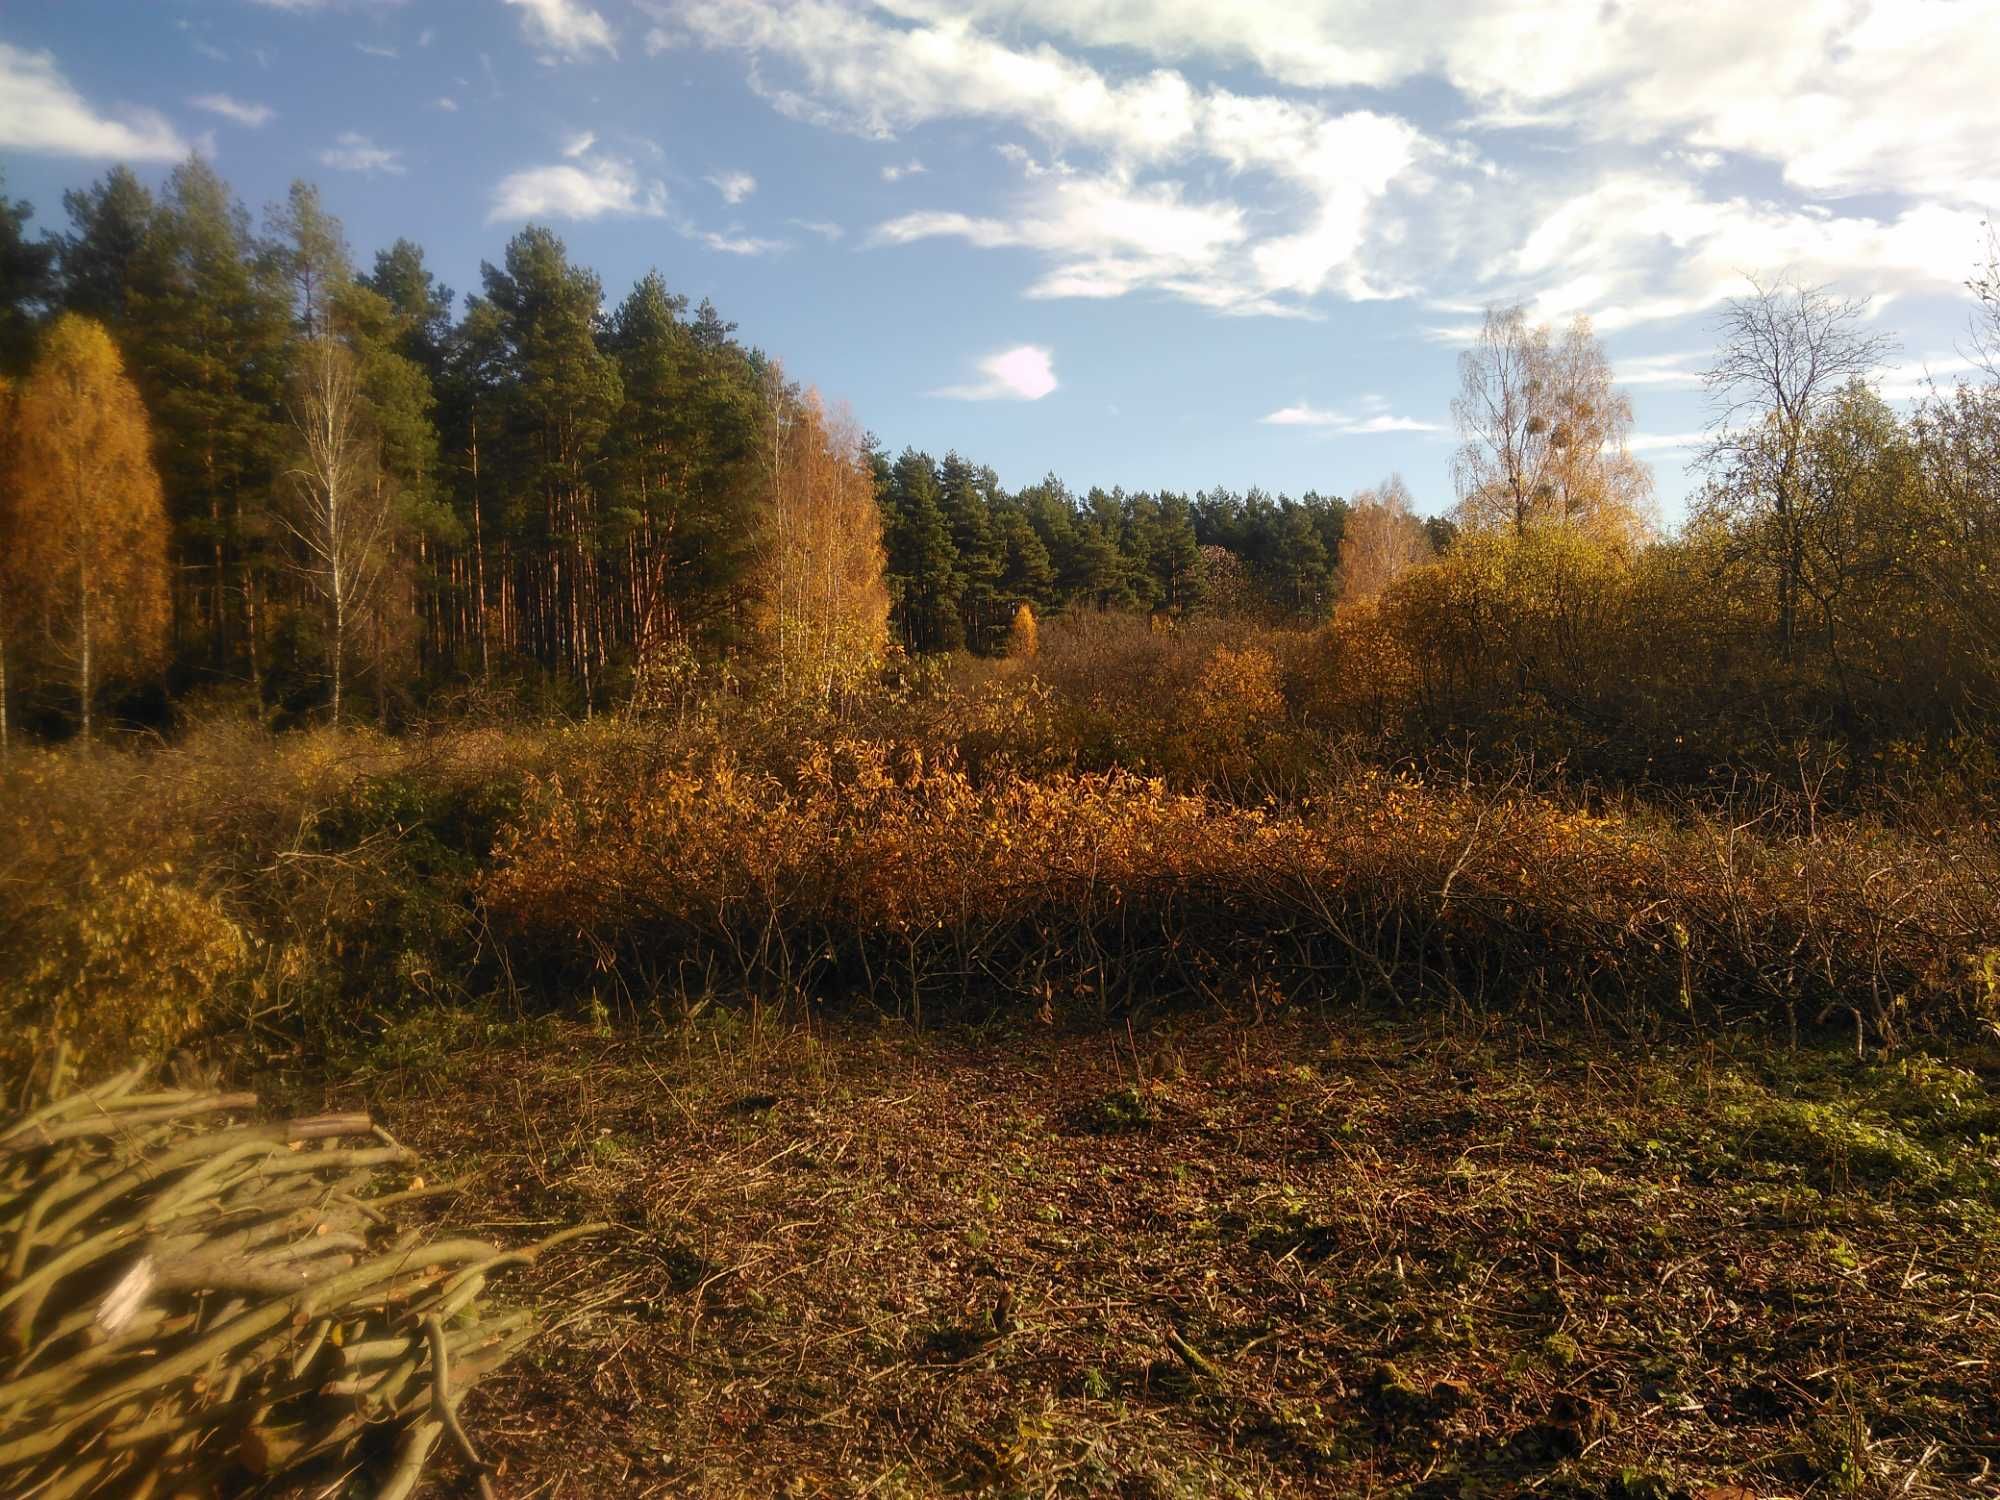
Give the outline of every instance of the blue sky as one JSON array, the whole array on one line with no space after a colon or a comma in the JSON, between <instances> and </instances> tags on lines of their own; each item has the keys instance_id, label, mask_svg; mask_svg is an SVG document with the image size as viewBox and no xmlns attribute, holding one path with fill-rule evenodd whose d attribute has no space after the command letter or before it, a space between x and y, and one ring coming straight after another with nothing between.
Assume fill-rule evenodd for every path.
<instances>
[{"instance_id":1,"label":"blue sky","mask_svg":"<svg viewBox=\"0 0 2000 1500\"><path fill-rule=\"evenodd\" d=\"M1957 375L1982 216L2000 200L2000 2L1984 0L1735 0L1667 6L1604 0L1236 0L6 0L0 7L0 162L44 227L62 228L61 194L123 159L154 183L191 149L207 153L255 213L302 175L319 183L360 258L407 234L461 293L524 222L552 224L616 299L650 267L722 312L891 445L966 452L1018 486L1052 469L1074 485L1351 492L1401 470L1428 512L1449 506L1455 357L1486 304L1522 300L1540 319L1592 315L1636 406L1636 447L1654 467L1665 517L1680 513L1689 440L1707 419L1698 382L1716 309L1751 273L1787 273L1868 296L1904 351L1883 382L1893 397Z\"/></svg>"}]
</instances>

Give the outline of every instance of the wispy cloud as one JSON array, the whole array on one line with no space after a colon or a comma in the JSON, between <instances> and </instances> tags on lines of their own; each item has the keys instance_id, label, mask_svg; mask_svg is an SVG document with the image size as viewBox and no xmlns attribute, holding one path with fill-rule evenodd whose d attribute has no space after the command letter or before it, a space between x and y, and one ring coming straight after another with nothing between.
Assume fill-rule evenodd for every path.
<instances>
[{"instance_id":1,"label":"wispy cloud","mask_svg":"<svg viewBox=\"0 0 2000 1500\"><path fill-rule=\"evenodd\" d=\"M707 176L704 180L716 188L726 203L733 206L742 202L754 193L757 187L757 181L752 175L738 170Z\"/></svg>"},{"instance_id":2,"label":"wispy cloud","mask_svg":"<svg viewBox=\"0 0 2000 1500\"><path fill-rule=\"evenodd\" d=\"M569 137L562 148L562 154L566 157L574 159L582 156L591 150L597 139L595 132L586 130Z\"/></svg>"},{"instance_id":3,"label":"wispy cloud","mask_svg":"<svg viewBox=\"0 0 2000 1500\"><path fill-rule=\"evenodd\" d=\"M545 50L545 61L551 56L576 61L598 50L616 58L615 36L610 25L600 13L578 0L503 0L506 4L521 9L523 33L531 43Z\"/></svg>"},{"instance_id":4,"label":"wispy cloud","mask_svg":"<svg viewBox=\"0 0 2000 1500\"><path fill-rule=\"evenodd\" d=\"M190 147L165 118L152 110L124 109L115 118L98 111L77 92L58 69L53 53L28 51L0 42L0 147L24 151L90 158L116 158L132 161L171 161L186 155Z\"/></svg>"},{"instance_id":5,"label":"wispy cloud","mask_svg":"<svg viewBox=\"0 0 2000 1500\"><path fill-rule=\"evenodd\" d=\"M355 49L364 54L379 58L393 60L399 58L399 51L396 47L389 45L355 42Z\"/></svg>"},{"instance_id":6,"label":"wispy cloud","mask_svg":"<svg viewBox=\"0 0 2000 1500\"><path fill-rule=\"evenodd\" d=\"M378 146L367 135L350 131L338 135L334 146L321 152L319 159L322 165L334 170L401 175L406 170L400 159L402 153L397 149Z\"/></svg>"},{"instance_id":7,"label":"wispy cloud","mask_svg":"<svg viewBox=\"0 0 2000 1500\"><path fill-rule=\"evenodd\" d=\"M260 128L275 117L275 111L265 104L240 101L226 94L217 93L195 96L188 101L191 107L222 116L238 124L251 128Z\"/></svg>"},{"instance_id":8,"label":"wispy cloud","mask_svg":"<svg viewBox=\"0 0 2000 1500\"><path fill-rule=\"evenodd\" d=\"M434 107L445 112L457 112L460 107L456 99L450 96L441 96L434 101Z\"/></svg>"},{"instance_id":9,"label":"wispy cloud","mask_svg":"<svg viewBox=\"0 0 2000 1500\"><path fill-rule=\"evenodd\" d=\"M925 174L929 170L922 161L914 158L907 162L882 166L880 175L883 181L893 183L911 177Z\"/></svg>"},{"instance_id":10,"label":"wispy cloud","mask_svg":"<svg viewBox=\"0 0 2000 1500\"><path fill-rule=\"evenodd\" d=\"M834 222L793 218L787 221L795 226L818 236L830 243L840 240L845 232L842 226Z\"/></svg>"},{"instance_id":11,"label":"wispy cloud","mask_svg":"<svg viewBox=\"0 0 2000 1500\"><path fill-rule=\"evenodd\" d=\"M1616 363L1613 379L1616 383L1628 385L1649 385L1675 387L1697 387L1703 383L1703 370L1715 359L1711 351L1687 351L1674 353L1627 358Z\"/></svg>"},{"instance_id":12,"label":"wispy cloud","mask_svg":"<svg viewBox=\"0 0 2000 1500\"><path fill-rule=\"evenodd\" d=\"M1946 390L1960 378L1984 368L1978 361L1961 355L1942 355L1900 364L1881 370L1876 377L1876 389L1885 400L1896 401L1918 400L1930 394L1933 389Z\"/></svg>"},{"instance_id":13,"label":"wispy cloud","mask_svg":"<svg viewBox=\"0 0 2000 1500\"><path fill-rule=\"evenodd\" d=\"M932 392L935 396L964 400L1039 400L1058 388L1058 381L1053 371L1051 350L1043 346L1022 345L987 356L978 362L978 369L984 378L975 383L945 387Z\"/></svg>"},{"instance_id":14,"label":"wispy cloud","mask_svg":"<svg viewBox=\"0 0 2000 1500\"><path fill-rule=\"evenodd\" d=\"M1685 432L1672 434L1633 433L1626 438L1625 447L1630 453L1677 450L1693 450L1710 442L1712 434L1705 432Z\"/></svg>"},{"instance_id":15,"label":"wispy cloud","mask_svg":"<svg viewBox=\"0 0 2000 1500\"><path fill-rule=\"evenodd\" d=\"M531 167L505 176L496 186L487 219L489 223L538 218L592 220L604 217L663 217L666 211L666 191L658 181L642 181L628 161L601 155L566 164Z\"/></svg>"},{"instance_id":16,"label":"wispy cloud","mask_svg":"<svg viewBox=\"0 0 2000 1500\"><path fill-rule=\"evenodd\" d=\"M1369 395L1357 403L1359 410L1320 408L1305 400L1272 412L1259 419L1264 424L1282 426L1300 426L1324 429L1340 435L1371 435L1401 432L1431 433L1444 430L1441 424L1393 414L1383 398Z\"/></svg>"},{"instance_id":17,"label":"wispy cloud","mask_svg":"<svg viewBox=\"0 0 2000 1500\"><path fill-rule=\"evenodd\" d=\"M736 233L723 233L690 228L683 231L691 238L718 253L742 256L758 256L777 253L790 248L785 241Z\"/></svg>"}]
</instances>

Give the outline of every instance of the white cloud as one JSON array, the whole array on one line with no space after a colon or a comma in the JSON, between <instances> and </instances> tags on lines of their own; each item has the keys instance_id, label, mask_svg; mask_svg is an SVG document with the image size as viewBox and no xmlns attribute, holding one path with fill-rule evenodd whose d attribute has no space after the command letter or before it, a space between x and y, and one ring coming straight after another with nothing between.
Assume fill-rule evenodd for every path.
<instances>
[{"instance_id":1,"label":"white cloud","mask_svg":"<svg viewBox=\"0 0 2000 1500\"><path fill-rule=\"evenodd\" d=\"M68 83L50 52L32 52L0 42L0 147L24 151L91 158L116 158L132 161L171 161L187 155L190 146L164 117L151 110L127 109L117 119L97 111Z\"/></svg>"},{"instance_id":2,"label":"white cloud","mask_svg":"<svg viewBox=\"0 0 2000 1500\"><path fill-rule=\"evenodd\" d=\"M1740 197L1712 199L1686 181L1647 172L1611 173L1552 208L1513 249L1490 267L1504 299L1525 294L1535 318L1556 323L1587 312L1602 332L1698 312L1746 289L1745 273L1783 271L1808 282L1834 282L1883 297L1903 292L1958 293L1979 232L1980 214L1927 203L1906 208L1892 218L1846 215Z\"/></svg>"},{"instance_id":3,"label":"white cloud","mask_svg":"<svg viewBox=\"0 0 2000 1500\"><path fill-rule=\"evenodd\" d=\"M733 206L742 202L754 193L757 187L756 179L750 174L739 171L732 171L709 176L704 179L716 188L726 203Z\"/></svg>"},{"instance_id":4,"label":"white cloud","mask_svg":"<svg viewBox=\"0 0 2000 1500\"><path fill-rule=\"evenodd\" d=\"M193 97L188 101L191 107L213 113L250 128L260 128L275 117L275 111L268 105L237 100L226 94L217 93Z\"/></svg>"},{"instance_id":5,"label":"white cloud","mask_svg":"<svg viewBox=\"0 0 2000 1500\"><path fill-rule=\"evenodd\" d=\"M1617 384L1680 387L1699 387L1703 382L1703 372L1714 356L1712 351L1684 351L1672 353L1632 357L1619 361L1614 370L1614 380Z\"/></svg>"},{"instance_id":6,"label":"white cloud","mask_svg":"<svg viewBox=\"0 0 2000 1500\"><path fill-rule=\"evenodd\" d=\"M883 181L893 183L908 177L925 174L928 170L922 161L914 158L906 163L885 165L881 169L880 175Z\"/></svg>"},{"instance_id":7,"label":"white cloud","mask_svg":"<svg viewBox=\"0 0 2000 1500\"><path fill-rule=\"evenodd\" d=\"M790 247L784 241L732 233L728 234L689 228L683 232L715 252L743 256L757 256L777 253Z\"/></svg>"},{"instance_id":8,"label":"white cloud","mask_svg":"<svg viewBox=\"0 0 2000 1500\"><path fill-rule=\"evenodd\" d=\"M878 0L887 9L918 23L1049 34L1098 49L1123 49L1155 60L1246 67L1292 88L1387 87L1422 76L1439 76L1469 97L1488 121L1566 125L1594 137L1637 142L1670 139L1695 152L1747 152L1778 163L1794 186L1813 192L1914 191L1991 202L1995 175L1991 79L2000 68L2000 33L1990 5L1957 0L1697 0L1679 6L1607 5L1600 0L1494 0L1471 10L1455 0L1241 0L1211 6L1176 0Z\"/></svg>"},{"instance_id":9,"label":"white cloud","mask_svg":"<svg viewBox=\"0 0 2000 1500\"><path fill-rule=\"evenodd\" d=\"M532 167L508 175L496 185L487 223L539 218L590 220L608 216L662 217L666 212L665 188L657 182L642 182L629 162L609 157L595 157L573 164Z\"/></svg>"},{"instance_id":10,"label":"white cloud","mask_svg":"<svg viewBox=\"0 0 2000 1500\"><path fill-rule=\"evenodd\" d=\"M1698 0L1669 10L1591 0L1494 0L1472 11L1451 0L671 0L647 47L692 46L743 53L751 85L789 117L885 140L938 121L981 121L1035 137L1041 159L1009 141L1022 182L1001 202L920 209L880 227L878 243L952 234L982 247L1028 249L1048 262L1026 288L1032 296L1166 294L1225 311L1314 316L1324 299L1426 295L1464 306L1525 299L1539 319L1591 313L1604 332L1700 312L1742 288L1741 272L1786 270L1862 293L1956 292L1978 242L1975 207L2000 201L2000 159L1989 149L2000 115L1989 81L2000 69L2000 35L1987 0ZM1202 216L1229 229L1224 239L1146 247L1094 239L1081 193ZM1437 79L1467 101L1459 123L1435 133L1382 110L1334 110L1326 91ZM1268 92L1195 83L1182 66L1278 84ZM1427 335L1462 342L1464 318ZM1508 134L1529 124L1538 131L1523 150ZM881 170L889 182L911 175L899 161Z\"/></svg>"},{"instance_id":11,"label":"white cloud","mask_svg":"<svg viewBox=\"0 0 2000 1500\"><path fill-rule=\"evenodd\" d=\"M399 50L394 46L356 42L354 47L363 54L379 58L393 60L399 58Z\"/></svg>"},{"instance_id":12,"label":"white cloud","mask_svg":"<svg viewBox=\"0 0 2000 1500\"><path fill-rule=\"evenodd\" d=\"M1392 414L1383 398L1371 395L1360 399L1358 411L1322 408L1305 401L1272 412L1259 419L1264 425L1320 427L1342 435L1369 435L1398 432L1436 432L1444 430L1440 424Z\"/></svg>"},{"instance_id":13,"label":"white cloud","mask_svg":"<svg viewBox=\"0 0 2000 1500\"><path fill-rule=\"evenodd\" d=\"M529 41L555 55L579 61L594 51L601 51L616 58L614 32L602 15L579 0L503 0L506 4L520 8L523 31Z\"/></svg>"},{"instance_id":14,"label":"white cloud","mask_svg":"<svg viewBox=\"0 0 2000 1500\"><path fill-rule=\"evenodd\" d=\"M381 172L392 175L401 175L406 170L400 159L400 150L378 146L366 135L350 131L339 135L334 146L321 152L319 158L321 164L331 169L368 173Z\"/></svg>"},{"instance_id":15,"label":"white cloud","mask_svg":"<svg viewBox=\"0 0 2000 1500\"><path fill-rule=\"evenodd\" d=\"M584 131L570 137L561 148L563 156L574 159L582 156L591 150L597 139L594 131Z\"/></svg>"},{"instance_id":16,"label":"white cloud","mask_svg":"<svg viewBox=\"0 0 2000 1500\"><path fill-rule=\"evenodd\" d=\"M889 240L958 231L979 245L1019 244L1042 250L1056 263L1030 287L1030 296L1114 296L1149 288L1222 310L1300 314L1306 300L1330 288L1356 298L1396 294L1402 285L1365 269L1362 254L1380 228L1377 212L1393 184L1419 190L1442 151L1406 121L1364 110L1336 116L1313 104L1198 87L1168 68L1119 79L1046 46L1008 46L940 13L925 25L904 28L831 0L684 0L674 14L693 43L750 52L753 81L780 110L802 119L879 137L944 118L980 118L1018 125L1060 150L1101 153L1102 167L1080 171L1060 155L1045 164L1014 143L1004 148L1029 187L1022 200L991 219L918 214L883 227ZM1111 222L1115 253L1088 231L1105 226L1083 195L1136 208L1150 221L1175 205L1192 206L1220 227L1229 244L1145 246ZM1259 202L1233 179L1252 175L1277 201ZM1070 178L1069 203L1050 203L1050 177ZM882 168L886 181L907 179L921 164L915 160ZM799 77L800 86L774 83L767 57ZM1199 200L1193 186L1195 164L1206 160ZM1191 227L1186 206L1176 228Z\"/></svg>"},{"instance_id":17,"label":"white cloud","mask_svg":"<svg viewBox=\"0 0 2000 1500\"><path fill-rule=\"evenodd\" d=\"M987 356L979 361L978 368L985 379L974 384L945 387L930 393L936 396L966 400L1039 400L1058 388L1058 382L1053 372L1051 350L1042 346L1022 345Z\"/></svg>"},{"instance_id":18,"label":"white cloud","mask_svg":"<svg viewBox=\"0 0 2000 1500\"><path fill-rule=\"evenodd\" d=\"M1049 174L1035 181L1011 216L976 217L957 212L926 210L900 216L881 225L870 235L873 244L902 244L938 237L959 238L978 248L1025 248L1042 253L1050 267L1028 286L1027 296L1110 298L1150 288L1224 311L1286 311L1240 277L1239 252L1251 237L1246 215L1240 206L1224 200L1187 201L1175 183L1139 185L1120 175Z\"/></svg>"},{"instance_id":19,"label":"white cloud","mask_svg":"<svg viewBox=\"0 0 2000 1500\"><path fill-rule=\"evenodd\" d=\"M447 112L457 112L460 106L452 96L441 96L435 100L435 108Z\"/></svg>"},{"instance_id":20,"label":"white cloud","mask_svg":"<svg viewBox=\"0 0 2000 1500\"><path fill-rule=\"evenodd\" d=\"M830 243L843 239L845 232L841 225L828 221L799 219L795 218L788 221L794 225L818 236Z\"/></svg>"},{"instance_id":21,"label":"white cloud","mask_svg":"<svg viewBox=\"0 0 2000 1500\"><path fill-rule=\"evenodd\" d=\"M1702 447L1711 441L1712 434L1705 432L1690 432L1674 434L1653 434L1636 432L1628 435L1625 442L1626 450L1634 454L1665 450L1694 450Z\"/></svg>"},{"instance_id":22,"label":"white cloud","mask_svg":"<svg viewBox=\"0 0 2000 1500\"><path fill-rule=\"evenodd\" d=\"M420 32L416 45L420 48L427 48L434 42L436 35L435 28L427 27Z\"/></svg>"},{"instance_id":23,"label":"white cloud","mask_svg":"<svg viewBox=\"0 0 2000 1500\"><path fill-rule=\"evenodd\" d=\"M1881 370L1875 377L1876 389L1884 399L1892 401L1920 400L1934 390L1947 391L1954 382L1985 368L1979 361L1953 353L1899 364Z\"/></svg>"}]
</instances>

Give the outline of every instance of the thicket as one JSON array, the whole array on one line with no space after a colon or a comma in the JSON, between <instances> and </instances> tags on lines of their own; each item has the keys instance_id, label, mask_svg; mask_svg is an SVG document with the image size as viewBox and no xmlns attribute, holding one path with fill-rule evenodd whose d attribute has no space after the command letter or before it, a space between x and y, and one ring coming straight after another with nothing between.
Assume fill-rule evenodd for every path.
<instances>
[{"instance_id":1,"label":"thicket","mask_svg":"<svg viewBox=\"0 0 2000 1500\"><path fill-rule=\"evenodd\" d=\"M1396 763L1312 724L1318 637L1177 635L1051 627L1035 656L882 682L835 714L715 693L672 715L537 730L453 728L394 740L360 731L278 734L215 723L144 753L29 751L0 781L0 983L7 995L5 1073L60 1037L100 1067L226 1034L268 1054L329 1056L431 1004L579 1005L671 1019L712 1001L879 1009L918 1018L1024 1012L1111 1015L1197 1002L1241 1013L1356 1001L1430 1010L1489 1006L1631 1033L1752 1022L1795 1035L1830 1028L1868 1046L1974 1031L2000 1019L2000 847L1990 822L1883 799L1843 808L1800 782L1744 775L1704 791L1634 796L1521 762L1506 775L1467 752Z\"/></svg>"}]
</instances>

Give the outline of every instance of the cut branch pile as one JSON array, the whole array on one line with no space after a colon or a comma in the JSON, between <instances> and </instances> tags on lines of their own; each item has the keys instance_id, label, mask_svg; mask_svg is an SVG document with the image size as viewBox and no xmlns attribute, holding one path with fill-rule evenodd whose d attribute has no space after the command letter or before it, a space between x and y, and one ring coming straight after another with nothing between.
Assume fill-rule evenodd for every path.
<instances>
[{"instance_id":1,"label":"cut branch pile","mask_svg":"<svg viewBox=\"0 0 2000 1500\"><path fill-rule=\"evenodd\" d=\"M532 1310L496 1312L480 1301L489 1276L605 1226L578 1225L521 1250L394 1228L394 1208L444 1190L415 1180L398 1190L372 1192L384 1170L407 1168L413 1156L364 1114L336 1114L271 1123L227 1124L225 1117L254 1107L255 1095L146 1090L143 1067L65 1094L57 1057L47 1103L0 1129L0 1495L52 1500L70 1496L240 1493L311 1470L333 1478L368 1467L379 1476L378 1500L411 1494L439 1441L448 1442L490 1492L488 1469L457 1418L458 1402L536 1334Z\"/></svg>"}]
</instances>

